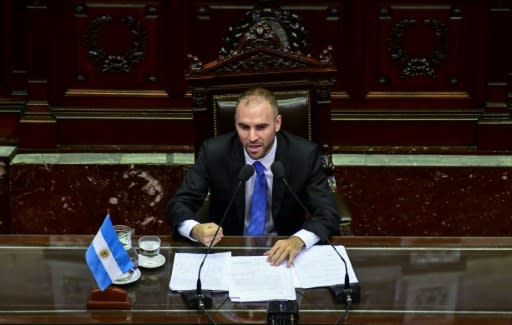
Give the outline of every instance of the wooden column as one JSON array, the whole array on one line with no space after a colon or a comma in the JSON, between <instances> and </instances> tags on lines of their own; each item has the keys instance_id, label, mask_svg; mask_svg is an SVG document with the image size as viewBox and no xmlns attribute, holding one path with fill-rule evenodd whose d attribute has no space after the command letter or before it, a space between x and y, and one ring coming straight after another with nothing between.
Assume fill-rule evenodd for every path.
<instances>
[{"instance_id":1,"label":"wooden column","mask_svg":"<svg viewBox=\"0 0 512 325\"><path fill-rule=\"evenodd\" d=\"M27 147L39 149L48 149L55 148L56 144L56 120L52 115L48 101L48 87L50 67L51 47L51 39L49 33L50 23L49 18L48 1L42 1L34 0L27 2L26 8L27 14L27 64L28 98L25 110L20 120L21 131L20 144L22 148ZM56 34L51 37L57 37Z\"/></svg>"}]
</instances>

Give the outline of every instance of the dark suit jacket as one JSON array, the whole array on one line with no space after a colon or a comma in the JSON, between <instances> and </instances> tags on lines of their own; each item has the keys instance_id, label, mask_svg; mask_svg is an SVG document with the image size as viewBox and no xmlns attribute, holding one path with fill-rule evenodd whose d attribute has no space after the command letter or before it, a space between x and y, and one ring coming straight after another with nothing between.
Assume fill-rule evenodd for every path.
<instances>
[{"instance_id":1,"label":"dark suit jacket","mask_svg":"<svg viewBox=\"0 0 512 325\"><path fill-rule=\"evenodd\" d=\"M322 168L319 146L305 139L280 130L277 134L277 144L275 161L281 161L284 167L286 180L313 216L309 219L281 180L273 178L272 212L275 229L279 235L289 236L301 229L309 230L325 240L336 232L340 218L335 207L335 202ZM196 215L210 188L210 220L218 224L223 215L239 181L238 176L240 170L245 163L243 148L235 131L209 139L203 143L196 161L187 174L181 187L167 205L166 217L173 230L173 238L178 238L177 225L188 219L197 219ZM245 205L245 187L243 183L222 225L224 235L243 235Z\"/></svg>"}]
</instances>

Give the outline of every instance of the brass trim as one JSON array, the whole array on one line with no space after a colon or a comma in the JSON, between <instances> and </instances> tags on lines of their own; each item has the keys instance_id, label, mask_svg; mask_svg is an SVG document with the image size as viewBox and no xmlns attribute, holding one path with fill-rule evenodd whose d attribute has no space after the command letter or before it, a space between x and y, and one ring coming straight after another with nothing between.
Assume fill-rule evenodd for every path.
<instances>
[{"instance_id":1,"label":"brass trim","mask_svg":"<svg viewBox=\"0 0 512 325\"><path fill-rule=\"evenodd\" d=\"M332 91L331 94L331 99L349 99L352 97L345 91Z\"/></svg>"},{"instance_id":2,"label":"brass trim","mask_svg":"<svg viewBox=\"0 0 512 325\"><path fill-rule=\"evenodd\" d=\"M144 3L122 3L118 2L112 3L113 4L103 2L99 3L96 3L88 2L86 7L95 8L143 8L147 5Z\"/></svg>"},{"instance_id":3,"label":"brass trim","mask_svg":"<svg viewBox=\"0 0 512 325\"><path fill-rule=\"evenodd\" d=\"M189 110L158 110L146 108L138 108L133 111L128 111L124 110L120 111L111 109L71 109L53 108L52 112L56 119L62 119L125 119L150 120L158 119L173 120L192 120L192 112Z\"/></svg>"},{"instance_id":4,"label":"brass trim","mask_svg":"<svg viewBox=\"0 0 512 325\"><path fill-rule=\"evenodd\" d=\"M163 90L127 90L105 89L68 89L65 93L66 97L86 96L107 97L119 97L142 98L168 98L169 94Z\"/></svg>"},{"instance_id":5,"label":"brass trim","mask_svg":"<svg viewBox=\"0 0 512 325\"><path fill-rule=\"evenodd\" d=\"M470 99L471 97L468 93L463 91L459 92L442 92L444 91L436 92L393 92L375 91L371 91L366 94L366 99L426 99L424 98L433 99Z\"/></svg>"},{"instance_id":6,"label":"brass trim","mask_svg":"<svg viewBox=\"0 0 512 325\"><path fill-rule=\"evenodd\" d=\"M393 5L389 6L393 9L398 10L449 10L451 7L448 5L422 5L418 4L414 5L403 4L405 5L400 4L398 5Z\"/></svg>"},{"instance_id":7,"label":"brass trim","mask_svg":"<svg viewBox=\"0 0 512 325\"><path fill-rule=\"evenodd\" d=\"M478 121L481 115L477 113L454 114L438 113L416 113L406 112L402 113L382 112L372 112L361 114L362 113L344 112L331 112L331 121L404 121L447 121L451 122L470 121Z\"/></svg>"}]
</instances>

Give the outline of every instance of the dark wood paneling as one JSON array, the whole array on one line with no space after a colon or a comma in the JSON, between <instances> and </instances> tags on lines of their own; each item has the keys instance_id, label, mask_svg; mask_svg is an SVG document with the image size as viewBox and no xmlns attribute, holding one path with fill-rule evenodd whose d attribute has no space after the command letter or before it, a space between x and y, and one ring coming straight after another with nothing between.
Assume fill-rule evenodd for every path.
<instances>
[{"instance_id":1,"label":"dark wood paneling","mask_svg":"<svg viewBox=\"0 0 512 325\"><path fill-rule=\"evenodd\" d=\"M236 1L194 1L187 1L188 6L189 27L189 53L200 58L205 63L218 58L220 50L224 43L229 28L239 23L255 2L250 0ZM334 48L334 57L337 62L345 62L346 49L350 47L344 37L351 34L342 35L342 16L345 12L344 8L345 4L341 1L288 1L279 1L284 10L290 10L297 14L307 29L307 51L316 57L329 46L336 44ZM340 70L337 76L338 85L344 84L345 76ZM340 85L334 87L341 89Z\"/></svg>"},{"instance_id":2,"label":"dark wood paneling","mask_svg":"<svg viewBox=\"0 0 512 325\"><path fill-rule=\"evenodd\" d=\"M0 95L5 96L6 88L5 84L7 79L8 64L9 66L6 51L0 51ZM0 20L0 44L6 44L9 36L7 30L9 27L8 21L5 19ZM9 2L0 2L0 17L6 17L9 10Z\"/></svg>"},{"instance_id":3,"label":"dark wood paneling","mask_svg":"<svg viewBox=\"0 0 512 325\"><path fill-rule=\"evenodd\" d=\"M44 119L45 115L33 114L35 115L27 115L20 123L20 142L19 144L20 148L27 149L27 148L39 150L52 150L56 148L56 121L52 119Z\"/></svg>"},{"instance_id":4,"label":"dark wood paneling","mask_svg":"<svg viewBox=\"0 0 512 325\"><path fill-rule=\"evenodd\" d=\"M474 144L478 134L474 126L474 121L410 121L390 120L386 121L378 120L354 120L352 121L334 121L332 134L333 142L340 146L431 146L435 147L441 144L448 147L452 146L457 147L463 146L470 147Z\"/></svg>"},{"instance_id":5,"label":"dark wood paneling","mask_svg":"<svg viewBox=\"0 0 512 325\"><path fill-rule=\"evenodd\" d=\"M477 8L464 5L422 5L394 2L390 4L384 2L375 4L368 8L368 36L366 82L368 92L426 91L439 92L447 92L464 91L468 93L469 75L464 67L472 63L471 56L461 55L465 53L471 53L471 49L478 45L478 39L471 41L466 37L470 32L470 26L474 23L470 13Z\"/></svg>"},{"instance_id":6,"label":"dark wood paneling","mask_svg":"<svg viewBox=\"0 0 512 325\"><path fill-rule=\"evenodd\" d=\"M26 58L27 76L27 101L23 112L20 119L20 146L25 148L52 149L56 146L55 120L51 113L50 107L48 103L48 91L50 87L48 77L52 67L50 63L51 57L51 48L50 40L56 36L50 28L49 20L51 20L49 12L48 1L34 1L25 1L26 28L28 32L23 36L26 41L26 48L27 54Z\"/></svg>"},{"instance_id":7,"label":"dark wood paneling","mask_svg":"<svg viewBox=\"0 0 512 325\"><path fill-rule=\"evenodd\" d=\"M64 30L62 38L54 42L53 68L51 77L52 89L50 100L53 112L57 119L57 141L60 147L96 145L123 145L127 147L134 145L187 145L192 143L193 136L190 125L191 111L186 112L191 103L184 97L186 89L184 80L185 58L183 49L184 35L181 29L183 25L183 1L144 1L116 2L94 1L68 1L64 5L52 7L53 16L60 17L52 22L53 30Z\"/></svg>"},{"instance_id":8,"label":"dark wood paneling","mask_svg":"<svg viewBox=\"0 0 512 325\"><path fill-rule=\"evenodd\" d=\"M491 81L503 81L507 80L507 74L512 72L512 43L510 40L510 32L512 29L512 7L510 3L501 1L496 4L491 4L488 9L489 19L487 51L487 61L485 61L487 68L487 78Z\"/></svg>"},{"instance_id":9,"label":"dark wood paneling","mask_svg":"<svg viewBox=\"0 0 512 325\"><path fill-rule=\"evenodd\" d=\"M24 108L24 101L26 94L26 72L21 64L25 62L24 38L19 36L23 34L23 20L24 16L21 14L24 4L20 1L16 2L6 1L0 2L0 31L0 45L2 49L0 52L0 144L16 145L19 139L18 124L20 113Z\"/></svg>"},{"instance_id":10,"label":"dark wood paneling","mask_svg":"<svg viewBox=\"0 0 512 325\"><path fill-rule=\"evenodd\" d=\"M490 150L509 151L512 147L512 122L504 122L497 120L486 122L480 123L478 129L477 148L484 148Z\"/></svg>"},{"instance_id":11,"label":"dark wood paneling","mask_svg":"<svg viewBox=\"0 0 512 325\"><path fill-rule=\"evenodd\" d=\"M149 149L153 146L163 146L171 144L185 144L194 139L191 119L134 119L113 120L108 118L102 119L67 119L59 120L58 127L58 143L62 146L70 146L75 145L84 147L88 145L93 146L117 145L134 146L141 146L146 145Z\"/></svg>"},{"instance_id":12,"label":"dark wood paneling","mask_svg":"<svg viewBox=\"0 0 512 325\"><path fill-rule=\"evenodd\" d=\"M168 30L168 20L180 16L176 9L165 2L163 7L158 1L133 1L129 3L113 2L86 1L73 3L68 1L65 6L52 7L54 15L61 18L53 21L53 29L66 31L57 43L63 43L64 47L60 50L54 52L54 68L52 76L53 89L51 103L56 106L86 106L95 105L120 107L165 107L170 105L169 81L173 79L166 67L171 62L183 62L183 50L179 42L174 42L177 30ZM175 45L179 46L179 56L166 56ZM175 75L178 80L183 80L183 76Z\"/></svg>"},{"instance_id":13,"label":"dark wood paneling","mask_svg":"<svg viewBox=\"0 0 512 325\"><path fill-rule=\"evenodd\" d=\"M480 127L480 135L478 141L479 148L500 149L508 149L512 148L510 139L512 134L510 119L512 103L512 59L512 47L508 30L512 30L512 7L508 4L502 2L498 2L489 6L488 40L484 57L486 58L485 64L487 71L486 79L487 85L486 91L488 95L485 107L485 112Z\"/></svg>"},{"instance_id":14,"label":"dark wood paneling","mask_svg":"<svg viewBox=\"0 0 512 325\"><path fill-rule=\"evenodd\" d=\"M227 28L236 24L243 18L244 13L250 9L253 2L249 0L236 1L238 2L228 1L217 2L207 1L186 1L187 5L187 23L185 31L187 36L186 51L191 54L198 57L206 63L217 58L219 50L222 46L223 42L223 37L227 36Z\"/></svg>"},{"instance_id":15,"label":"dark wood paneling","mask_svg":"<svg viewBox=\"0 0 512 325\"><path fill-rule=\"evenodd\" d=\"M17 138L18 126L18 113L14 112L9 113L5 112L2 112L0 120L0 139L3 139L3 142L7 144L13 144ZM0 108L0 110L4 109L5 108Z\"/></svg>"},{"instance_id":16,"label":"dark wood paneling","mask_svg":"<svg viewBox=\"0 0 512 325\"><path fill-rule=\"evenodd\" d=\"M184 75L188 67L187 54L195 55L204 63L216 59L230 27L239 23L253 4L253 0L210 0L174 1L152 0L120 1L103 0L25 1L5 0L0 6L0 42L4 49L0 55L0 98L5 104L0 109L0 118L9 131L3 131L4 142L17 142L19 136L24 150L55 149L60 145L84 144L95 137L93 123L110 124L112 129L125 129L126 120L145 118L143 130L154 122L157 129L172 119L172 128L181 123L186 136L171 136L167 145L193 145L189 119L182 120L181 114L191 110L192 105ZM411 145L466 146L482 150L512 150L507 140L497 147L498 137L510 135L511 121L510 105L511 100L512 48L508 33L512 28L512 7L504 1L452 1L432 0L418 3L402 0L386 1L378 0L294 1L279 1L284 10L290 10L299 16L306 29L309 53L317 58L328 45L333 45L337 72L331 103L332 123L320 127L333 129L332 145L340 149L352 145L394 146L397 142ZM151 145L155 138L142 130L138 135L138 143ZM133 143L125 132L111 138L126 144ZM47 126L46 142L40 141L41 123ZM75 133L73 126L81 120L86 127ZM123 59L128 60L127 71L122 71ZM137 55L128 50L137 48L141 50Z\"/></svg>"}]
</instances>

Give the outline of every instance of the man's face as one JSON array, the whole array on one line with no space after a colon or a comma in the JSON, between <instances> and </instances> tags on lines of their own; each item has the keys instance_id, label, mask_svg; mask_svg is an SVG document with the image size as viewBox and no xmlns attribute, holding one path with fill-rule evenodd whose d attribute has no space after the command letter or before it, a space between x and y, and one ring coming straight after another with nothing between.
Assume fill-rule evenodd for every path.
<instances>
[{"instance_id":1,"label":"man's face","mask_svg":"<svg viewBox=\"0 0 512 325\"><path fill-rule=\"evenodd\" d=\"M252 159L257 160L265 156L272 147L276 132L280 131L281 123L281 114L274 117L271 105L265 100L259 97L249 96L241 101L237 107L235 117L235 125L240 140L248 154Z\"/></svg>"}]
</instances>

